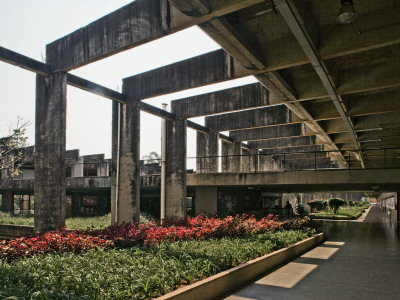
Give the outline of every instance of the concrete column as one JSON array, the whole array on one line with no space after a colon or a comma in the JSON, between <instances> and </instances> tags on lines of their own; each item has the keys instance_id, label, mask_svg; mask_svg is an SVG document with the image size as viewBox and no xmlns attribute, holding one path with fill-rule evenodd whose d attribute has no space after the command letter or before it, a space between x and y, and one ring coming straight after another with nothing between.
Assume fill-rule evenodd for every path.
<instances>
[{"instance_id":1,"label":"concrete column","mask_svg":"<svg viewBox=\"0 0 400 300\"><path fill-rule=\"evenodd\" d=\"M83 177L84 171L84 161L83 157L78 157L78 158L71 166L71 177Z\"/></svg>"},{"instance_id":2,"label":"concrete column","mask_svg":"<svg viewBox=\"0 0 400 300\"><path fill-rule=\"evenodd\" d=\"M196 187L195 192L195 215L205 214L208 216L215 216L217 213L218 187Z\"/></svg>"},{"instance_id":3,"label":"concrete column","mask_svg":"<svg viewBox=\"0 0 400 300\"><path fill-rule=\"evenodd\" d=\"M113 128L112 133L112 203L111 207L112 219L112 224L116 223L120 224L123 222L131 223L139 221L140 207L140 148L140 112L139 101L135 100L128 100L126 104L119 104L114 102L113 107L112 124ZM121 138L118 144L118 136Z\"/></svg>"},{"instance_id":4,"label":"concrete column","mask_svg":"<svg viewBox=\"0 0 400 300\"><path fill-rule=\"evenodd\" d=\"M30 212L30 196L28 195L23 195L23 204L22 206L24 215L25 214L29 214Z\"/></svg>"},{"instance_id":5,"label":"concrete column","mask_svg":"<svg viewBox=\"0 0 400 300\"><path fill-rule=\"evenodd\" d=\"M400 211L399 213L400 209L399 205L400 203L399 204L400 197L400 193L398 192L394 195L397 197L395 197L396 202L397 218L397 222L400 222Z\"/></svg>"},{"instance_id":6,"label":"concrete column","mask_svg":"<svg viewBox=\"0 0 400 300\"><path fill-rule=\"evenodd\" d=\"M242 146L241 142L235 142L231 143L223 141L222 142L222 172L241 172L242 166Z\"/></svg>"},{"instance_id":7,"label":"concrete column","mask_svg":"<svg viewBox=\"0 0 400 300\"><path fill-rule=\"evenodd\" d=\"M8 212L13 213L14 203L14 194L12 190L3 190L2 193L2 211L4 212Z\"/></svg>"},{"instance_id":8,"label":"concrete column","mask_svg":"<svg viewBox=\"0 0 400 300\"><path fill-rule=\"evenodd\" d=\"M242 151L242 152L244 156L242 156L242 172L257 172L258 170L258 149L247 149L243 148Z\"/></svg>"},{"instance_id":9,"label":"concrete column","mask_svg":"<svg viewBox=\"0 0 400 300\"><path fill-rule=\"evenodd\" d=\"M34 185L35 197L35 230L42 232L60 229L65 225L66 182L65 157L66 125L66 91L67 77L65 72L58 72L46 77L37 74L36 87L36 120L35 127L36 131L35 140L35 181Z\"/></svg>"},{"instance_id":10,"label":"concrete column","mask_svg":"<svg viewBox=\"0 0 400 300\"><path fill-rule=\"evenodd\" d=\"M166 166L166 220L173 221L177 221L186 219L186 147L187 125L187 121L185 120L171 121L167 121L167 133Z\"/></svg>"},{"instance_id":11,"label":"concrete column","mask_svg":"<svg viewBox=\"0 0 400 300\"><path fill-rule=\"evenodd\" d=\"M197 132L197 142L196 157L197 155L196 164L196 173L214 173L218 172L218 146L219 136L218 132L212 131L208 133ZM200 157L210 157L208 158L198 158Z\"/></svg>"},{"instance_id":12,"label":"concrete column","mask_svg":"<svg viewBox=\"0 0 400 300\"><path fill-rule=\"evenodd\" d=\"M73 193L71 196L71 217L78 217L81 215L81 211L82 195L78 193Z\"/></svg>"}]
</instances>

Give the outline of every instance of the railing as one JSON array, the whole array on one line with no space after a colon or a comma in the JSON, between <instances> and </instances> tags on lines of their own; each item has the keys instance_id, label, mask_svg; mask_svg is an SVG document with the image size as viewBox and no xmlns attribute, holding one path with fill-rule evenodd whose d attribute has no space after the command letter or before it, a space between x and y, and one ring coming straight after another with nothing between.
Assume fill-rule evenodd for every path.
<instances>
[{"instance_id":1,"label":"railing","mask_svg":"<svg viewBox=\"0 0 400 300\"><path fill-rule=\"evenodd\" d=\"M280 171L321 170L344 169L383 169L400 168L400 148L384 148L382 149L365 149L361 151L349 151L345 156L341 155L341 151L336 150L328 151L310 151L304 152L300 151L276 153L243 154L239 155L222 155L206 156L188 157L188 165L196 165L196 173L247 172Z\"/></svg>"},{"instance_id":2,"label":"railing","mask_svg":"<svg viewBox=\"0 0 400 300\"><path fill-rule=\"evenodd\" d=\"M187 157L187 163L188 169L194 169L188 171L200 173L251 172L284 171L317 170L348 169L383 169L400 168L400 148L383 148L381 149L365 149L361 151L349 151L344 157L339 150L327 151L312 151L304 152L300 151L286 152L282 152L268 153L229 155L202 156L194 157ZM111 176L111 161L96 163L66 163L66 177L107 177ZM159 174L158 163L141 165L141 175L155 175ZM19 180L34 179L32 168L25 171L23 168L21 174L10 179L14 180ZM0 170L0 182L6 178L8 173L6 168ZM361 164L361 154L364 166Z\"/></svg>"}]
</instances>

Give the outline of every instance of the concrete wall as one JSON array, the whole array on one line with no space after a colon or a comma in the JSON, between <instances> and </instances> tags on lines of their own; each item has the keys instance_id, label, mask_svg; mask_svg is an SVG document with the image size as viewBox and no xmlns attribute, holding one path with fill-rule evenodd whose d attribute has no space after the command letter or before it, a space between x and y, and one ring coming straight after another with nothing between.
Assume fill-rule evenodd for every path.
<instances>
[{"instance_id":1,"label":"concrete wall","mask_svg":"<svg viewBox=\"0 0 400 300\"><path fill-rule=\"evenodd\" d=\"M201 214L205 214L209 216L215 216L217 213L217 206L218 188L216 187L196 187L195 192L195 214L197 215Z\"/></svg>"}]
</instances>

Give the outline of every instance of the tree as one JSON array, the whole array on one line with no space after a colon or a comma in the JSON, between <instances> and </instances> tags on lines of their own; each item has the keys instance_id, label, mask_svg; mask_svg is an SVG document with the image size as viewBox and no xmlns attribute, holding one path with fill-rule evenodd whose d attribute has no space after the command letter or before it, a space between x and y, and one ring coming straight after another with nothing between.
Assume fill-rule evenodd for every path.
<instances>
[{"instance_id":1,"label":"tree","mask_svg":"<svg viewBox=\"0 0 400 300\"><path fill-rule=\"evenodd\" d=\"M153 151L148 154L150 155L144 155L142 158L142 160L145 160L146 164L155 163L161 163L161 157L157 152Z\"/></svg>"},{"instance_id":2,"label":"tree","mask_svg":"<svg viewBox=\"0 0 400 300\"><path fill-rule=\"evenodd\" d=\"M26 121L22 118L18 116L15 126L12 124L10 124L9 129L9 133L6 137L0 138L0 187L2 187L11 177L19 175L21 172L21 168L27 161L33 157L33 151L29 151L27 148L27 137L25 136L27 127L30 125L30 121Z\"/></svg>"},{"instance_id":3,"label":"tree","mask_svg":"<svg viewBox=\"0 0 400 300\"><path fill-rule=\"evenodd\" d=\"M336 213L337 215L337 212L341 205L342 206L346 204L347 203L343 200L338 198L333 198L329 199L329 205L333 211L335 215Z\"/></svg>"}]
</instances>

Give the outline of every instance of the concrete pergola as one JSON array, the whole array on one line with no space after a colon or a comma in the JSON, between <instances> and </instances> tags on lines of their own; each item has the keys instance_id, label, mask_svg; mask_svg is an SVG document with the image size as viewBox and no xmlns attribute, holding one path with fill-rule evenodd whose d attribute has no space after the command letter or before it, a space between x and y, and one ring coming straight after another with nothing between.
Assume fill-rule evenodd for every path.
<instances>
[{"instance_id":1,"label":"concrete pergola","mask_svg":"<svg viewBox=\"0 0 400 300\"><path fill-rule=\"evenodd\" d=\"M353 1L358 16L353 25L336 24L335 20L341 1L244 0L137 0L46 46L46 63L39 62L0 46L0 60L4 61L37 73L36 86L35 229L41 231L56 229L64 226L65 189L66 88L68 84L113 100L112 167L112 222L132 222L139 219L139 168L140 110L146 111L167 120L166 215L168 219L182 220L186 213L186 130L188 126L198 131L197 156L210 158L197 161L197 173L217 172L218 139L222 139L222 155L238 155L236 160L222 160L222 171L232 173L265 171L255 159L259 153L268 154L287 152L330 150L327 165L333 160L338 167L374 168L381 166L388 168L399 168L400 144L400 87L400 7L391 0ZM124 79L122 94L68 73L74 69L195 25L197 25L224 48L197 57ZM259 83L173 101L170 113L140 101L147 98L242 77L254 75ZM205 126L201 126L187 119L206 115ZM373 153L368 149L388 149ZM222 131L229 131L229 136L220 135ZM248 158L243 158L242 154L253 154Z\"/></svg>"}]
</instances>

